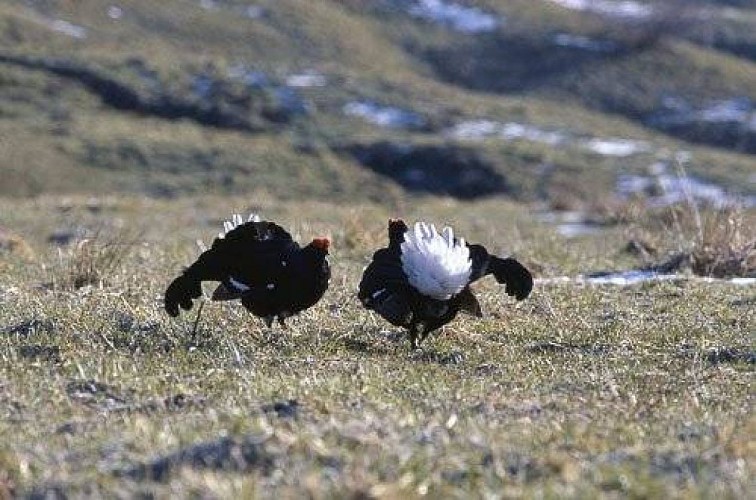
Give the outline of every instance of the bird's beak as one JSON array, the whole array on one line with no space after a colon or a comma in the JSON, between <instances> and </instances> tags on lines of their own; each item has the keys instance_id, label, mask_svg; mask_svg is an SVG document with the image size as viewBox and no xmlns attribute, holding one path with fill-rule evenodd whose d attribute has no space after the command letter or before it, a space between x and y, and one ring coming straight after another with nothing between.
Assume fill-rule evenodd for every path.
<instances>
[{"instance_id":1,"label":"bird's beak","mask_svg":"<svg viewBox=\"0 0 756 500\"><path fill-rule=\"evenodd\" d=\"M320 249L326 252L328 252L330 245L330 240L327 238L316 238L312 240L312 245L316 248Z\"/></svg>"}]
</instances>

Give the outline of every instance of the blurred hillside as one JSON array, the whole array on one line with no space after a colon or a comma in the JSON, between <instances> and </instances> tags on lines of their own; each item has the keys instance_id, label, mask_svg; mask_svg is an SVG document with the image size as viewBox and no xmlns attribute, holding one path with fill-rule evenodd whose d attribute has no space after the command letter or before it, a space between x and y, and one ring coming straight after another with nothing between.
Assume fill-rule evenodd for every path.
<instances>
[{"instance_id":1,"label":"blurred hillside","mask_svg":"<svg viewBox=\"0 0 756 500\"><path fill-rule=\"evenodd\" d=\"M447 195L467 199L494 194L570 207L637 193L653 194L652 179L675 175L683 163L697 193L717 199L731 192L754 199L756 190L756 8L752 1L474 0L323 0L303 2L295 0L120 0L9 0L0 5L0 196L79 192L124 192L166 197L203 193L269 193L277 198L318 197L341 199L399 200L407 192Z\"/></svg>"}]
</instances>

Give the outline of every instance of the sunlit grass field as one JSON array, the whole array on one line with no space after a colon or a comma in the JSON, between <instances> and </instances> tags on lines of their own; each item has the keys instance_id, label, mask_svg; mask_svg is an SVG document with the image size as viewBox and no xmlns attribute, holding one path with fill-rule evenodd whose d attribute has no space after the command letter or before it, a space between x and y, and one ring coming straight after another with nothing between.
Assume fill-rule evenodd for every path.
<instances>
[{"instance_id":1,"label":"sunlit grass field","mask_svg":"<svg viewBox=\"0 0 756 500\"><path fill-rule=\"evenodd\" d=\"M355 295L360 273L375 249L385 244L385 223L390 215L453 224L459 234L523 261L541 278L638 266L637 258L624 252L628 227L610 227L600 234L567 241L520 206L497 200L468 203L428 198L393 206L318 202L281 202L269 197L202 197L160 201L121 197L49 197L28 201L2 201L0 225L23 235L24 250L4 250L0 266L0 496L33 495L200 497L352 497L356 498L561 496L704 497L745 498L753 488L754 458L753 368L756 321L754 287L694 278L621 287L538 281L531 297L517 305L490 279L475 285L486 318L459 317L413 352L402 333L359 305ZM238 304L206 302L198 324L194 310L174 321L162 311L162 294L169 281L198 254L196 239L209 243L231 211L254 211L279 222L301 240L324 234L332 238L330 289L319 304L292 320L288 329L267 329ZM89 241L56 248L47 238L76 228ZM94 270L90 284L75 289L70 277L85 268Z\"/></svg>"}]
</instances>

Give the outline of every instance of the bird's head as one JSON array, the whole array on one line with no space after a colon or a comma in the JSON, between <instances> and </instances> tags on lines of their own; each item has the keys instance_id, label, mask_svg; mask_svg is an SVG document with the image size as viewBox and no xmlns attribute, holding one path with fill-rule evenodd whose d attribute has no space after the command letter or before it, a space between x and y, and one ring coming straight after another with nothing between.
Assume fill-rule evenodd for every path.
<instances>
[{"instance_id":1,"label":"bird's head","mask_svg":"<svg viewBox=\"0 0 756 500\"><path fill-rule=\"evenodd\" d=\"M322 251L323 253L327 254L330 247L330 240L325 237L320 237L318 238L314 238L310 244L310 246L317 249Z\"/></svg>"},{"instance_id":2,"label":"bird's head","mask_svg":"<svg viewBox=\"0 0 756 500\"><path fill-rule=\"evenodd\" d=\"M408 228L407 224L402 219L398 218L390 218L388 224L389 232L405 232Z\"/></svg>"},{"instance_id":3,"label":"bird's head","mask_svg":"<svg viewBox=\"0 0 756 500\"><path fill-rule=\"evenodd\" d=\"M394 244L400 244L404 239L404 235L408 229L407 224L401 219L393 219L389 219L388 226L388 231L389 241Z\"/></svg>"}]
</instances>

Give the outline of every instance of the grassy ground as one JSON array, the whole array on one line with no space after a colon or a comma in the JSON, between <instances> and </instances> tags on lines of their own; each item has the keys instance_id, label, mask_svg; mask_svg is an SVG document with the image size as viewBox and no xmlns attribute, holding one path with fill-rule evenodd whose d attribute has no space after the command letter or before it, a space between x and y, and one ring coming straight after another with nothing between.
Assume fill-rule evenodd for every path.
<instances>
[{"instance_id":1,"label":"grassy ground","mask_svg":"<svg viewBox=\"0 0 756 500\"><path fill-rule=\"evenodd\" d=\"M411 352L399 332L357 305L354 288L373 248L383 244L385 219L394 214L454 223L459 232L498 251L513 252L543 277L639 264L622 251L628 228L611 228L600 235L567 242L515 204L494 200L472 203L430 199L397 206L330 204L319 202L279 203L273 198L197 198L165 202L119 197L98 199L46 197L31 201L1 201L0 225L23 236L32 254L4 252L0 265L0 494L68 494L129 497L136 495L224 497L283 496L407 498L427 495L452 497L517 496L746 497L754 487L753 333L756 329L755 289L693 279L620 288L569 284L537 285L531 297L517 306L488 280L476 287L487 317L481 320L462 317L426 341L422 351ZM192 314L173 321L162 310L161 296L168 281L196 256L194 240L215 235L230 206L239 211L254 209L281 222L302 239L325 233L333 239L331 288L318 305L295 319L288 330L268 330L237 305L207 303L195 334ZM106 262L95 257L120 248L123 259L98 285L68 288L73 256L82 254L86 245L57 249L45 241L56 229L99 229L89 261L102 270ZM140 235L125 247L113 247L112 235L132 236Z\"/></svg>"}]
</instances>

